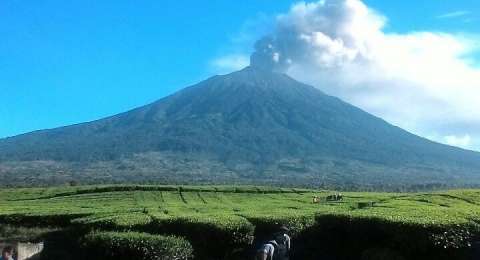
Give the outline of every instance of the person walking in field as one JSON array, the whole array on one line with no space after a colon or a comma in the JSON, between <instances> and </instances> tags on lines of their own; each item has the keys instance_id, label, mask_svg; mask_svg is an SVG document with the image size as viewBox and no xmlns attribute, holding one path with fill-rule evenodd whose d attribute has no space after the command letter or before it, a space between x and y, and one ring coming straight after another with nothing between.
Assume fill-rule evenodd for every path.
<instances>
[{"instance_id":1,"label":"person walking in field","mask_svg":"<svg viewBox=\"0 0 480 260\"><path fill-rule=\"evenodd\" d=\"M271 240L264 244L258 249L255 260L272 260L274 259L275 247L278 246L278 245L275 240Z\"/></svg>"},{"instance_id":2,"label":"person walking in field","mask_svg":"<svg viewBox=\"0 0 480 260\"><path fill-rule=\"evenodd\" d=\"M286 226L282 225L274 235L274 239L278 245L276 249L277 249L275 254L274 255L274 260L288 260L291 248L291 239L289 235L288 234L289 230Z\"/></svg>"},{"instance_id":3,"label":"person walking in field","mask_svg":"<svg viewBox=\"0 0 480 260\"><path fill-rule=\"evenodd\" d=\"M3 248L2 253L2 257L1 255L0 260L14 260L13 257L13 248L11 246L7 246Z\"/></svg>"},{"instance_id":4,"label":"person walking in field","mask_svg":"<svg viewBox=\"0 0 480 260\"><path fill-rule=\"evenodd\" d=\"M288 260L291 248L291 240L288 234L289 230L286 226L281 226L278 231L273 234L271 240L261 246L257 251L255 260Z\"/></svg>"}]
</instances>

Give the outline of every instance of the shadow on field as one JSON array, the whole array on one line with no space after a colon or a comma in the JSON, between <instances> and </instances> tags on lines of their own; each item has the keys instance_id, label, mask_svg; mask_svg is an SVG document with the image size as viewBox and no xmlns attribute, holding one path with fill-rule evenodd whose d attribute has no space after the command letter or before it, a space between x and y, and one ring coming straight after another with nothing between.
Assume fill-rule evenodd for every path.
<instances>
[{"instance_id":1,"label":"shadow on field","mask_svg":"<svg viewBox=\"0 0 480 260\"><path fill-rule=\"evenodd\" d=\"M460 246L467 243L461 230L455 230L455 226L442 229L423 227L401 223L393 223L371 218L353 218L338 216L318 216L313 225L293 232L292 237L292 245L291 260L421 260L448 260L452 259L465 260L479 259L480 249L480 243L473 243L471 248ZM255 234L255 240L253 245L248 244L248 238L244 236L233 238L234 234L220 230L216 230L213 226L190 223L172 223L168 225L157 226L153 233L176 233L187 238L194 247L195 259L206 260L250 260L258 243L265 240L274 230L277 224L271 223L255 223L255 230L246 229L240 232L246 234ZM58 230L44 236L44 249L40 259L49 260L78 260L82 259L97 260L102 259L97 255L93 254L81 246L82 237L91 230L81 229L77 227ZM452 234L445 236L445 229L454 230ZM116 257L117 260L132 259L131 257ZM439 239L435 238L436 234L442 235ZM469 237L475 241L480 241L480 239Z\"/></svg>"},{"instance_id":2,"label":"shadow on field","mask_svg":"<svg viewBox=\"0 0 480 260\"><path fill-rule=\"evenodd\" d=\"M302 231L295 237L293 251L291 256L292 260L320 259L331 260L425 260L431 259L440 260L463 259L468 260L472 259L472 250L468 248L445 248L440 244L432 243L432 234L443 233L444 230L424 229L411 225L391 223L373 219L351 219L347 217L331 216L323 216L317 218L315 225Z\"/></svg>"},{"instance_id":3,"label":"shadow on field","mask_svg":"<svg viewBox=\"0 0 480 260\"><path fill-rule=\"evenodd\" d=\"M92 259L96 259L94 258L88 257L88 252L83 251L80 245L80 238L84 236L87 232L72 228L67 228L69 229L60 230L47 234L44 238L44 248L39 259L44 260L71 260Z\"/></svg>"}]
</instances>

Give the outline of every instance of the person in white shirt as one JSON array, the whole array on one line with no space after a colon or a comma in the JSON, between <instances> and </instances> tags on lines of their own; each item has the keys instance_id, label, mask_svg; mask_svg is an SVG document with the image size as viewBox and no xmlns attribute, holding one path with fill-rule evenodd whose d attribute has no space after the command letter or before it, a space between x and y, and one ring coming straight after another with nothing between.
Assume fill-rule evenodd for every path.
<instances>
[{"instance_id":1,"label":"person in white shirt","mask_svg":"<svg viewBox=\"0 0 480 260\"><path fill-rule=\"evenodd\" d=\"M273 258L275 251L275 247L279 245L277 243L275 240L271 240L264 244L258 249L256 257L256 260L273 260Z\"/></svg>"}]
</instances>

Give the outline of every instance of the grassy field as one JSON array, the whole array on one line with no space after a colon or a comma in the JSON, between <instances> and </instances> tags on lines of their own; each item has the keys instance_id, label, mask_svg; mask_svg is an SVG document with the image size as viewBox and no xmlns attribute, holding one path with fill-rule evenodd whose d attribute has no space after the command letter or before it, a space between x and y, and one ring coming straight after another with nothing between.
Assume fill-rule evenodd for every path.
<instances>
[{"instance_id":1,"label":"grassy field","mask_svg":"<svg viewBox=\"0 0 480 260\"><path fill-rule=\"evenodd\" d=\"M0 190L0 221L11 225L79 227L90 231L139 232L183 237L192 244L197 258L208 259L209 250L208 239L215 239L216 247L221 246L218 255L209 257L217 259L249 246L252 238L266 234L278 224L289 225L293 237L299 241L315 240L333 244L331 233L344 235L337 242L356 240L356 236L362 236L362 240L379 236L396 242L385 242L381 247L396 251L413 250L416 245L410 241L413 237L427 250L433 249L454 251L467 248L478 233L480 220L480 190L460 190L441 192L402 194L345 192L342 201L329 202L324 199L334 192L295 189L241 186L242 187L212 186L82 186L68 187L13 189ZM363 244L354 249L361 251L371 245ZM320 203L312 203L313 196L320 197ZM303 241L301 246L308 247Z\"/></svg>"}]
</instances>

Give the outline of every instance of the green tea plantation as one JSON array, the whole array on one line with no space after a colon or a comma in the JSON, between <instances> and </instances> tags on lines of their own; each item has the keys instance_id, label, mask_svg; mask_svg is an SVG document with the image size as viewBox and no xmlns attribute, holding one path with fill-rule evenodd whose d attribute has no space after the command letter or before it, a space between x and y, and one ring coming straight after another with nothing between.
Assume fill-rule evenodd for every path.
<instances>
[{"instance_id":1,"label":"green tea plantation","mask_svg":"<svg viewBox=\"0 0 480 260\"><path fill-rule=\"evenodd\" d=\"M461 190L426 193L373 193L345 192L339 200L327 200L337 192L297 189L245 186L92 186L4 189L0 191L0 236L4 238L18 231L24 233L22 240L45 241L44 259L251 259L256 245L282 224L289 228L292 239L291 259L470 259L480 232L480 190ZM37 232L27 230L42 230Z\"/></svg>"}]
</instances>

